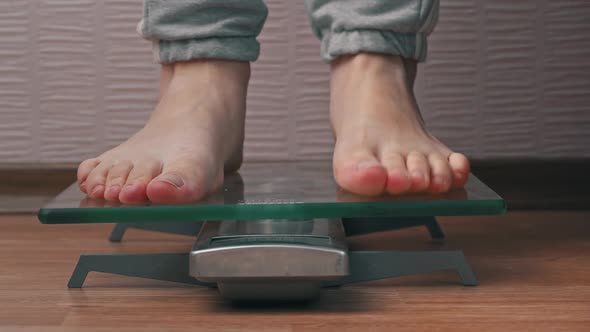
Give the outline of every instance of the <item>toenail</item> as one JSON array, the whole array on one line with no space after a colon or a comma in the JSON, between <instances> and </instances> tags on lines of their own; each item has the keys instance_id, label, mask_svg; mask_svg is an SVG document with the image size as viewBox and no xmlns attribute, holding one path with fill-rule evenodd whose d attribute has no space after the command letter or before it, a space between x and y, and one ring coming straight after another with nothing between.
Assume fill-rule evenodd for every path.
<instances>
[{"instance_id":1,"label":"toenail","mask_svg":"<svg viewBox=\"0 0 590 332\"><path fill-rule=\"evenodd\" d=\"M112 192L115 191L120 190L120 186L119 185L116 185L112 186L108 189L110 191L108 192Z\"/></svg>"},{"instance_id":2,"label":"toenail","mask_svg":"<svg viewBox=\"0 0 590 332\"><path fill-rule=\"evenodd\" d=\"M136 184L135 183L131 183L129 184L125 184L123 188L122 187L122 191L131 191Z\"/></svg>"},{"instance_id":3,"label":"toenail","mask_svg":"<svg viewBox=\"0 0 590 332\"><path fill-rule=\"evenodd\" d=\"M395 171L392 173L398 175L407 179L409 179L409 175L407 171L403 170L397 170L399 171Z\"/></svg>"},{"instance_id":4,"label":"toenail","mask_svg":"<svg viewBox=\"0 0 590 332\"><path fill-rule=\"evenodd\" d=\"M183 179L179 176L174 174L167 174L162 176L157 179L158 181L162 181L167 182L177 187L177 188L181 188L184 184L184 183Z\"/></svg>"},{"instance_id":5,"label":"toenail","mask_svg":"<svg viewBox=\"0 0 590 332\"><path fill-rule=\"evenodd\" d=\"M95 186L91 193L91 194L95 194L104 189L104 186L102 185L99 185Z\"/></svg>"},{"instance_id":6,"label":"toenail","mask_svg":"<svg viewBox=\"0 0 590 332\"><path fill-rule=\"evenodd\" d=\"M415 178L420 179L420 181L425 181L425 178L422 173L418 171L415 171L411 173L412 177Z\"/></svg>"},{"instance_id":7,"label":"toenail","mask_svg":"<svg viewBox=\"0 0 590 332\"><path fill-rule=\"evenodd\" d=\"M441 185L445 184L446 180L445 182L445 177L441 176L435 176L434 178L434 182L438 184L442 184Z\"/></svg>"},{"instance_id":8,"label":"toenail","mask_svg":"<svg viewBox=\"0 0 590 332\"><path fill-rule=\"evenodd\" d=\"M357 169L366 169L372 167L381 165L378 162L374 161L363 161L357 164Z\"/></svg>"}]
</instances>

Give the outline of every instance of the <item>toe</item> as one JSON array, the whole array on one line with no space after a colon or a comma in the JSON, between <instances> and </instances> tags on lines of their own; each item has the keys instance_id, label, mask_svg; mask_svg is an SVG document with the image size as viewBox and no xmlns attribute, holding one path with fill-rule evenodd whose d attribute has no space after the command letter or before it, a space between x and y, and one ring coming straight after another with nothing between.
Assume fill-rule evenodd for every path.
<instances>
[{"instance_id":1,"label":"toe","mask_svg":"<svg viewBox=\"0 0 590 332\"><path fill-rule=\"evenodd\" d=\"M410 191L415 192L424 192L429 188L430 184L430 168L428 160L423 153L415 152L411 152L406 159L406 164L412 183Z\"/></svg>"},{"instance_id":2,"label":"toe","mask_svg":"<svg viewBox=\"0 0 590 332\"><path fill-rule=\"evenodd\" d=\"M211 165L205 165L201 162L186 160L164 164L161 174L148 183L147 190L147 195L150 201L156 203L171 204L186 203L193 202L202 198L209 192L222 183L223 175L223 166L219 167L215 167ZM212 174L208 174L207 170L211 170Z\"/></svg>"},{"instance_id":3,"label":"toe","mask_svg":"<svg viewBox=\"0 0 590 332\"><path fill-rule=\"evenodd\" d=\"M470 165L468 160L465 155L458 153L451 153L448 159L450 167L453 175L452 186L455 188L459 188L463 187L466 183L468 179L470 170Z\"/></svg>"},{"instance_id":4,"label":"toe","mask_svg":"<svg viewBox=\"0 0 590 332\"><path fill-rule=\"evenodd\" d=\"M428 158L431 171L431 180L430 191L434 193L440 193L447 192L450 188L452 180L451 168L450 167L447 158L444 158L441 154L437 153L431 153Z\"/></svg>"},{"instance_id":5,"label":"toe","mask_svg":"<svg viewBox=\"0 0 590 332\"><path fill-rule=\"evenodd\" d=\"M384 193L387 180L387 172L377 158L368 151L358 151L360 152L347 154L350 158L338 157L345 154L335 154L334 161L334 175L337 183L344 189L357 194L373 196L379 195Z\"/></svg>"},{"instance_id":6,"label":"toe","mask_svg":"<svg viewBox=\"0 0 590 332\"><path fill-rule=\"evenodd\" d=\"M89 159L85 160L81 163L80 164L77 171L77 181L81 191L85 193L87 193L87 188L86 181L88 177L88 176L91 172L100 162L101 161L96 158L92 158L94 159Z\"/></svg>"},{"instance_id":7,"label":"toe","mask_svg":"<svg viewBox=\"0 0 590 332\"><path fill-rule=\"evenodd\" d=\"M104 197L108 201L114 202L118 201L119 194L121 191L121 189L126 181L129 174L133 167L132 161L121 161L109 169L108 174L106 180Z\"/></svg>"},{"instance_id":8,"label":"toe","mask_svg":"<svg viewBox=\"0 0 590 332\"><path fill-rule=\"evenodd\" d=\"M125 184L119 195L119 200L123 203L131 204L146 201L148 198L146 193L149 182L154 178L160 174L162 168L161 166L161 162L157 161L144 161L135 163L133 168L128 176Z\"/></svg>"},{"instance_id":9,"label":"toe","mask_svg":"<svg viewBox=\"0 0 590 332\"><path fill-rule=\"evenodd\" d=\"M408 191L411 187L412 183L408 174L404 157L400 153L394 152L390 152L381 156L381 162L387 171L387 180L386 189L389 194L400 194Z\"/></svg>"},{"instance_id":10,"label":"toe","mask_svg":"<svg viewBox=\"0 0 590 332\"><path fill-rule=\"evenodd\" d=\"M86 186L87 194L90 198L95 199L103 199L104 197L106 178L110 167L107 166L106 163L100 163L91 171L86 180Z\"/></svg>"}]
</instances>

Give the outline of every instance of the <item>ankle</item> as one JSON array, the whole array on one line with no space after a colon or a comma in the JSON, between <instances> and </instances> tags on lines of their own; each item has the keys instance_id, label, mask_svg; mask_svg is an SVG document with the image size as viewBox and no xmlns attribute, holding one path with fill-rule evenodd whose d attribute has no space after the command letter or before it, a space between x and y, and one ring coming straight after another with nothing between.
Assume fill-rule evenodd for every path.
<instances>
[{"instance_id":1,"label":"ankle","mask_svg":"<svg viewBox=\"0 0 590 332\"><path fill-rule=\"evenodd\" d=\"M397 56L366 53L360 53L358 54L341 56L331 64L331 73L332 83L337 85L332 88L343 88L343 84L347 86L354 84L350 87L360 84L365 85L366 79L370 82L376 79L379 81L386 81L393 85L397 82L401 85L405 85L409 82L407 70L401 57Z\"/></svg>"},{"instance_id":2,"label":"ankle","mask_svg":"<svg viewBox=\"0 0 590 332\"><path fill-rule=\"evenodd\" d=\"M368 70L377 72L385 69L388 70L398 70L404 72L404 60L400 56L374 53L357 53L359 54L345 55L341 56L331 63L331 65L333 70L338 70L341 68L345 68L349 70L354 70L356 69L364 71Z\"/></svg>"},{"instance_id":3,"label":"ankle","mask_svg":"<svg viewBox=\"0 0 590 332\"><path fill-rule=\"evenodd\" d=\"M192 80L205 78L210 80L217 78L226 78L241 85L246 84L250 77L250 63L242 61L235 61L215 59L195 59L195 60L173 63L173 78L178 78Z\"/></svg>"},{"instance_id":4,"label":"ankle","mask_svg":"<svg viewBox=\"0 0 590 332\"><path fill-rule=\"evenodd\" d=\"M386 118L395 123L405 123L409 126L423 126L423 122L413 91L413 81L415 77L416 62L412 60L407 60L397 56L361 53L356 55L340 57L332 66L331 91L331 105L330 109L332 124L335 130L341 127L344 118L350 117L350 112L357 114L374 114L368 118Z\"/></svg>"},{"instance_id":5,"label":"ankle","mask_svg":"<svg viewBox=\"0 0 590 332\"><path fill-rule=\"evenodd\" d=\"M250 66L249 62L230 61L211 59L200 59L192 61L178 62L173 64L173 70L169 85L166 91L166 95L162 100L174 101L182 108L188 108L192 109L197 104L204 102L208 103L213 108L220 111L233 111L243 109L245 103L248 83L250 75Z\"/></svg>"}]
</instances>

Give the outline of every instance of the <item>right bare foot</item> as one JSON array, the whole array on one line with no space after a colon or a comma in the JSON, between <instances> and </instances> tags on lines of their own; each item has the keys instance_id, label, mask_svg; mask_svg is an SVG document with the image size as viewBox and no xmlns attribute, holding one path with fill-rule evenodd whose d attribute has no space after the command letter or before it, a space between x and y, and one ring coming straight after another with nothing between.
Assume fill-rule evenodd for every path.
<instances>
[{"instance_id":1,"label":"right bare foot","mask_svg":"<svg viewBox=\"0 0 590 332\"><path fill-rule=\"evenodd\" d=\"M81 190L91 198L128 203L136 203L148 200L157 203L184 203L197 200L222 186L224 173L237 170L241 166L244 134L245 103L250 70L249 63L217 60L199 60L164 66L161 78L160 101L145 127L125 142L95 158L83 161L78 168L78 181Z\"/></svg>"}]
</instances>

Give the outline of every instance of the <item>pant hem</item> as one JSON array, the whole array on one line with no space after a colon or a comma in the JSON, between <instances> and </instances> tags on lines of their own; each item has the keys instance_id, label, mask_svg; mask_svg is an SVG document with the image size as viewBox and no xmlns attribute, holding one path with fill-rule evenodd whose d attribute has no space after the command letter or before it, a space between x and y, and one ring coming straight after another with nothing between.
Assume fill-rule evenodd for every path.
<instances>
[{"instance_id":1,"label":"pant hem","mask_svg":"<svg viewBox=\"0 0 590 332\"><path fill-rule=\"evenodd\" d=\"M421 62L426 59L427 49L426 35L423 33L400 33L391 31L373 30L353 30L335 32L325 31L322 33L321 48L321 55L323 60L327 62L331 62L339 56L344 55L356 54L361 52L386 54L391 55L396 55Z\"/></svg>"},{"instance_id":2,"label":"pant hem","mask_svg":"<svg viewBox=\"0 0 590 332\"><path fill-rule=\"evenodd\" d=\"M211 38L185 40L158 40L153 42L158 44L153 48L154 52L154 61L161 63L169 63L207 58L240 61L256 61L260 52L260 47L258 42L255 38L243 37L217 37Z\"/></svg>"}]
</instances>

